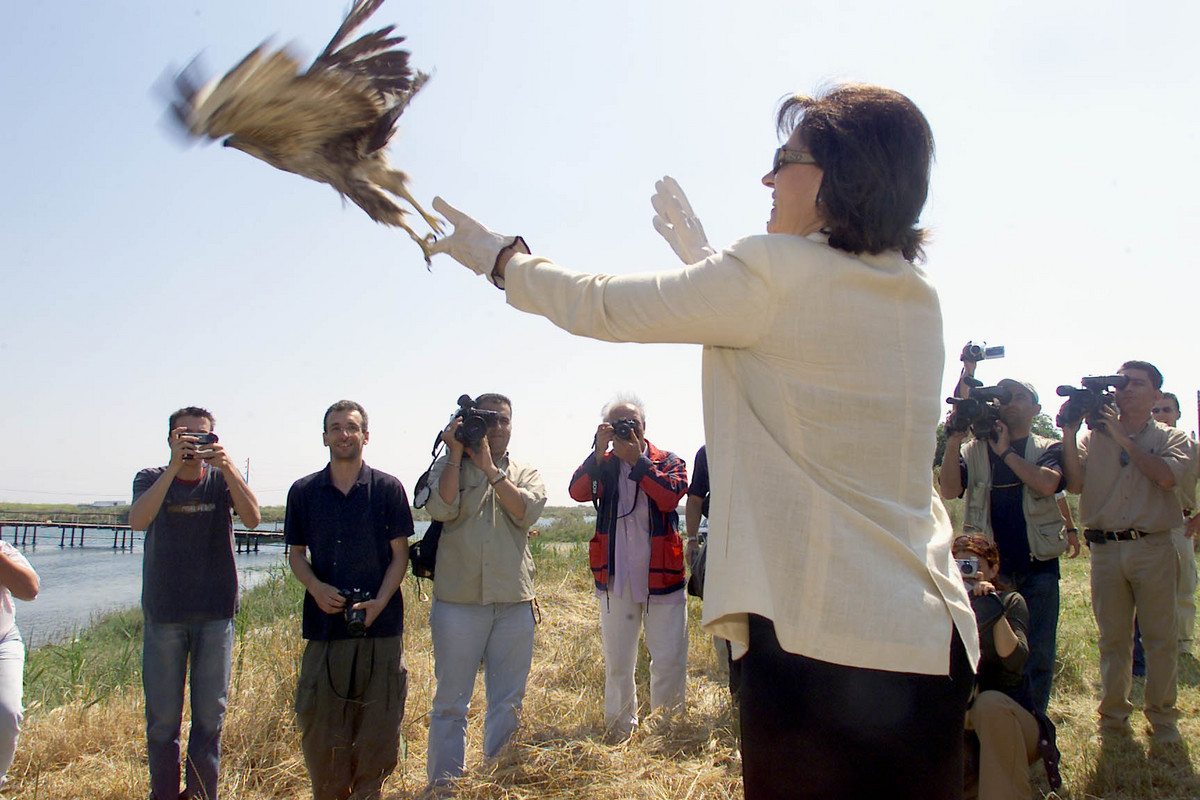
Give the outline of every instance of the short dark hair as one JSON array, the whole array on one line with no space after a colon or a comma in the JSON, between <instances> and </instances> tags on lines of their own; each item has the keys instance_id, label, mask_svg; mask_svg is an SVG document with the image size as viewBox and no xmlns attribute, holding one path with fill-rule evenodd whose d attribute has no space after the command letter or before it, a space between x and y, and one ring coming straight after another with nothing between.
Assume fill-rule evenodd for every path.
<instances>
[{"instance_id":1,"label":"short dark hair","mask_svg":"<svg viewBox=\"0 0 1200 800\"><path fill-rule=\"evenodd\" d=\"M1136 360L1130 360L1122 364L1118 372L1134 369L1140 370L1147 373L1155 390L1161 390L1164 381L1161 372L1152 364L1146 361Z\"/></svg>"},{"instance_id":2,"label":"short dark hair","mask_svg":"<svg viewBox=\"0 0 1200 800\"><path fill-rule=\"evenodd\" d=\"M916 226L927 197L935 144L928 121L912 101L894 90L863 84L842 84L813 97L796 95L784 100L776 117L779 134L789 136L798 127L804 147L824 173L816 204L829 232L828 245L852 253L878 253L897 248L909 262L922 259L926 231Z\"/></svg>"},{"instance_id":3,"label":"short dark hair","mask_svg":"<svg viewBox=\"0 0 1200 800\"><path fill-rule=\"evenodd\" d=\"M210 429L215 428L215 419L211 412L201 407L190 406L178 409L170 415L169 420L168 432L173 431L176 427L176 423L179 418L188 416L206 419L210 422Z\"/></svg>"},{"instance_id":4,"label":"short dark hair","mask_svg":"<svg viewBox=\"0 0 1200 800\"><path fill-rule=\"evenodd\" d=\"M485 402L493 404L502 404L507 406L511 412L513 407L511 400L505 395L498 393L485 393L474 398L477 405Z\"/></svg>"},{"instance_id":5,"label":"short dark hair","mask_svg":"<svg viewBox=\"0 0 1200 800\"><path fill-rule=\"evenodd\" d=\"M1176 413L1181 413L1181 407L1178 398L1173 392L1163 392L1161 396L1165 399L1168 399L1173 403Z\"/></svg>"},{"instance_id":6,"label":"short dark hair","mask_svg":"<svg viewBox=\"0 0 1200 800\"><path fill-rule=\"evenodd\" d=\"M363 431L365 434L368 430L368 416L366 411L359 403L349 400L339 400L330 406L326 411L323 420L323 432L327 430L327 421L331 413L345 411L355 411L359 412L362 418Z\"/></svg>"}]
</instances>

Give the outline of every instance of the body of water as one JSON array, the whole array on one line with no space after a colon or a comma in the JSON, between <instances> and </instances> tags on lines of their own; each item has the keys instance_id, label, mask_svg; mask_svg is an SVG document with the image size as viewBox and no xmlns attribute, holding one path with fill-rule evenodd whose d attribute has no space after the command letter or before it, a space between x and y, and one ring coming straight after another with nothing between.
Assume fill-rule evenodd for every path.
<instances>
[{"instance_id":1,"label":"body of water","mask_svg":"<svg viewBox=\"0 0 1200 800\"><path fill-rule=\"evenodd\" d=\"M27 646L31 648L65 639L88 627L98 615L140 605L145 532L133 532L133 549L113 549L113 530L100 529L88 530L82 546L76 530L76 546L59 547L62 530L54 527L41 527L37 536L37 544L16 545L37 571L41 582L38 598L32 602L15 601L17 625ZM244 591L265 579L273 567L287 565L284 545L263 543L259 552L235 554L240 590ZM282 531L282 523L263 523L257 532ZM13 543L14 529L5 525L0 531L6 541ZM415 526L418 536L428 527L428 521L416 521Z\"/></svg>"},{"instance_id":2,"label":"body of water","mask_svg":"<svg viewBox=\"0 0 1200 800\"><path fill-rule=\"evenodd\" d=\"M113 549L113 531L104 529L88 530L84 546L59 547L61 530L51 527L39 528L37 545L16 545L37 571L41 582L38 598L31 602L15 600L17 624L27 645L33 647L67 638L87 627L99 614L140 605L144 533L135 531L133 549ZM235 556L242 591L265 579L272 566L287 565L282 544L262 544L258 553L240 553ZM1 531L6 541L13 543L13 528L6 527ZM266 525L259 530L271 530Z\"/></svg>"}]
</instances>

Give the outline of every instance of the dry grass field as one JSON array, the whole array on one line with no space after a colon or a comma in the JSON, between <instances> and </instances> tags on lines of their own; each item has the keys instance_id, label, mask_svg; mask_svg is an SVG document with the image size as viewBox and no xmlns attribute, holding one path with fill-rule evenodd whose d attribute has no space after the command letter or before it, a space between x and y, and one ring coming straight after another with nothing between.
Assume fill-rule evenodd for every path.
<instances>
[{"instance_id":1,"label":"dry grass field","mask_svg":"<svg viewBox=\"0 0 1200 800\"><path fill-rule=\"evenodd\" d=\"M523 725L510 755L497 764L480 765L482 686L478 685L468 733L468 771L457 795L464 798L604 798L648 800L724 800L741 796L735 717L716 667L710 640L698 631L699 606L693 606L688 712L683 720L648 719L629 742L605 744L602 726L603 665L598 626L582 546L538 547L540 624ZM147 796L141 690L136 679L113 679L112 658L76 645L53 657L68 666L47 666L49 655L31 661L30 710L5 796L22 800L128 800ZM1097 662L1094 627L1088 606L1087 566L1083 558L1065 563L1059 673L1051 714L1058 722L1065 799L1200 798L1195 749L1200 743L1200 671L1192 660L1181 670L1180 697L1186 748L1169 753L1149 753L1142 715L1135 712L1135 739L1116 747L1103 747L1094 733ZM310 797L290 704L300 656L298 585L282 577L272 585L250 594L240 622L224 743L222 795L240 800ZM423 792L427 718L434 687L426 602L412 578L405 583L409 688L400 766L387 785L386 798L416 798ZM140 628L126 624L123 663L140 650ZM647 676L644 658L639 664L640 697L645 701ZM1034 795L1045 796L1044 774Z\"/></svg>"}]
</instances>

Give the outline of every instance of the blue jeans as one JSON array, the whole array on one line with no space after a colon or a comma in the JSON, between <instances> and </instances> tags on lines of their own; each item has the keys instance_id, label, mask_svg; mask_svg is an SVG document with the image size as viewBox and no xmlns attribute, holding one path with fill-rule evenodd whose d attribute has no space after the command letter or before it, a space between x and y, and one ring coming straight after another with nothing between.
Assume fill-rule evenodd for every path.
<instances>
[{"instance_id":1,"label":"blue jeans","mask_svg":"<svg viewBox=\"0 0 1200 800\"><path fill-rule=\"evenodd\" d=\"M180 767L180 732L185 685L190 661L191 727L187 749L186 792L190 797L213 800L218 797L220 739L230 677L234 624L232 619L185 624L144 622L143 681L146 704L148 762L152 794L156 800L174 800L179 797Z\"/></svg>"},{"instance_id":2,"label":"blue jeans","mask_svg":"<svg viewBox=\"0 0 1200 800\"><path fill-rule=\"evenodd\" d=\"M1030 623L1028 634L1029 655L1024 670L1029 680L1033 698L1037 707L1042 713L1046 712L1051 692L1056 660L1056 636L1060 605L1059 577L1053 572L1026 573L1010 581L1025 600L1029 611Z\"/></svg>"},{"instance_id":3,"label":"blue jeans","mask_svg":"<svg viewBox=\"0 0 1200 800\"><path fill-rule=\"evenodd\" d=\"M23 674L25 655L25 647L15 623L10 630L0 638L0 787L4 785L6 773L12 762L15 752L23 714Z\"/></svg>"},{"instance_id":4,"label":"blue jeans","mask_svg":"<svg viewBox=\"0 0 1200 800\"><path fill-rule=\"evenodd\" d=\"M436 689L430 719L426 774L431 785L445 784L460 776L463 769L467 713L479 664L484 663L487 709L484 724L484 757L496 757L518 727L520 711L532 662L535 625L530 601L479 605L446 602L434 599L430 613L430 624L435 660Z\"/></svg>"}]
</instances>

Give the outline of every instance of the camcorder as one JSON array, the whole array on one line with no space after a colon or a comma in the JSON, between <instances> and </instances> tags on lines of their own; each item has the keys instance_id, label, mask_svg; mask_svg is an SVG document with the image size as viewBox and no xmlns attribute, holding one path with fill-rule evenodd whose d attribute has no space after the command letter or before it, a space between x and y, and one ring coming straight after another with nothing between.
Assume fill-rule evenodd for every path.
<instances>
[{"instance_id":1,"label":"camcorder","mask_svg":"<svg viewBox=\"0 0 1200 800\"><path fill-rule=\"evenodd\" d=\"M964 362L976 362L990 359L1003 358L1005 355L1005 346L987 346L986 342L978 345L972 342L968 342L964 347L959 359Z\"/></svg>"},{"instance_id":2,"label":"camcorder","mask_svg":"<svg viewBox=\"0 0 1200 800\"><path fill-rule=\"evenodd\" d=\"M456 440L470 447L475 447L480 443L487 433L488 429L499 424L500 412L478 408L475 401L468 395L464 394L458 398L459 409L454 413L454 418L462 418L462 423L455 432L454 436Z\"/></svg>"},{"instance_id":3,"label":"camcorder","mask_svg":"<svg viewBox=\"0 0 1200 800\"><path fill-rule=\"evenodd\" d=\"M625 440L631 441L635 440L638 427L637 419L631 418L616 419L612 424L615 437Z\"/></svg>"},{"instance_id":4,"label":"camcorder","mask_svg":"<svg viewBox=\"0 0 1200 800\"><path fill-rule=\"evenodd\" d=\"M1058 396L1068 398L1056 416L1056 425L1061 428L1066 424L1073 424L1106 406L1114 403L1115 398L1110 389L1122 389L1128 384L1128 377L1124 375L1109 375L1105 376L1089 376L1081 378L1081 388L1068 385L1060 385L1057 389Z\"/></svg>"},{"instance_id":5,"label":"camcorder","mask_svg":"<svg viewBox=\"0 0 1200 800\"><path fill-rule=\"evenodd\" d=\"M208 445L210 445L219 441L218 435L212 432L202 433L190 433L186 432L181 435L193 440L198 449ZM192 459L193 455L186 452L183 456L184 459Z\"/></svg>"},{"instance_id":6,"label":"camcorder","mask_svg":"<svg viewBox=\"0 0 1200 800\"><path fill-rule=\"evenodd\" d=\"M967 398L949 397L946 402L952 405L953 409L945 424L944 429L947 434L969 431L978 439L996 439L995 423L1000 419L1000 407L1011 401L1011 391L998 385L987 387L973 384ZM980 382L967 379L974 383Z\"/></svg>"},{"instance_id":7,"label":"camcorder","mask_svg":"<svg viewBox=\"0 0 1200 800\"><path fill-rule=\"evenodd\" d=\"M367 628L366 621L366 610L361 608L353 608L355 604L371 600L372 593L355 588L350 590L338 589L339 594L346 599L344 614L348 632L351 636L360 637L365 636Z\"/></svg>"}]
</instances>

